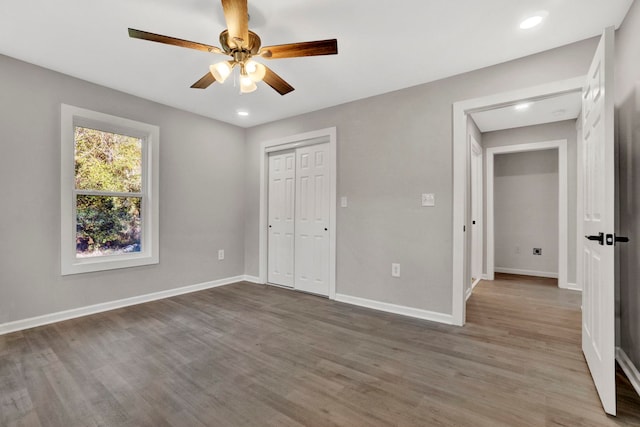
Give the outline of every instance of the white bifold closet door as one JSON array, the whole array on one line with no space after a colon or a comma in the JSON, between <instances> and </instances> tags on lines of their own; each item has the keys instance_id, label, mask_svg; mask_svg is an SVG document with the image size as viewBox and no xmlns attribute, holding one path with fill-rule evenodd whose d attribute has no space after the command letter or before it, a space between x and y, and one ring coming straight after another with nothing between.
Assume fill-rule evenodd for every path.
<instances>
[{"instance_id":1,"label":"white bifold closet door","mask_svg":"<svg viewBox=\"0 0 640 427\"><path fill-rule=\"evenodd\" d=\"M272 153L269 158L269 216L268 282L324 296L329 296L329 255L330 249L329 232L330 196L330 173L328 161L328 143L300 147L294 151Z\"/></svg>"}]
</instances>

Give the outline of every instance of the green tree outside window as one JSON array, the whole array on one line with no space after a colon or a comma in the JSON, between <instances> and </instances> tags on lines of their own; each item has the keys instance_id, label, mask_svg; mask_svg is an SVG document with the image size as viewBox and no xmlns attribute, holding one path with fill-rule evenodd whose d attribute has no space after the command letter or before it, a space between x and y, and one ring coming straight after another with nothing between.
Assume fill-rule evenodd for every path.
<instances>
[{"instance_id":1,"label":"green tree outside window","mask_svg":"<svg viewBox=\"0 0 640 427\"><path fill-rule=\"evenodd\" d=\"M110 255L141 251L141 243L142 177L142 140L135 137L75 126L75 177L76 199L76 255L80 257Z\"/></svg>"}]
</instances>

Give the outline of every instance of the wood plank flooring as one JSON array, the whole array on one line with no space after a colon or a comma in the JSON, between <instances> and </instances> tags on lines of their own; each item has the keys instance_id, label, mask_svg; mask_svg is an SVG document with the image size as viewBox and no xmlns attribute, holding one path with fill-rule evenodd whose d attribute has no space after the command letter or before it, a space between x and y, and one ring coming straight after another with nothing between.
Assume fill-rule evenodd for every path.
<instances>
[{"instance_id":1,"label":"wood plank flooring","mask_svg":"<svg viewBox=\"0 0 640 427\"><path fill-rule=\"evenodd\" d=\"M551 280L499 275L497 281L480 283L468 303L468 325L459 328L373 311L281 289L241 283L0 336L0 426L9 426L530 426L597 426L640 425L640 400L622 375L618 379L619 418L607 417L602 410L580 349L580 296L575 292L559 290Z\"/></svg>"}]
</instances>

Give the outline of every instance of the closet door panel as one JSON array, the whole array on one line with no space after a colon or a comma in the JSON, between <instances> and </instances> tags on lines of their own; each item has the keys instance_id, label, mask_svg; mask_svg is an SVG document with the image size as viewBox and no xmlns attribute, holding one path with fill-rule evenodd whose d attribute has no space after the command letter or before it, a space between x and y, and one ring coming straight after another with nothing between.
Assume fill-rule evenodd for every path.
<instances>
[{"instance_id":1,"label":"closet door panel","mask_svg":"<svg viewBox=\"0 0 640 427\"><path fill-rule=\"evenodd\" d=\"M328 144L313 145L296 149L296 202L295 225L295 289L326 296L329 294L329 282L328 278L329 268L328 258L329 250L329 207L330 189L328 183L330 179L330 171L327 163L328 155Z\"/></svg>"},{"instance_id":2,"label":"closet door panel","mask_svg":"<svg viewBox=\"0 0 640 427\"><path fill-rule=\"evenodd\" d=\"M268 221L269 226L268 239L268 282L283 286L294 287L295 217L295 191L296 187L295 176L295 152L290 152L271 154L269 158Z\"/></svg>"}]
</instances>

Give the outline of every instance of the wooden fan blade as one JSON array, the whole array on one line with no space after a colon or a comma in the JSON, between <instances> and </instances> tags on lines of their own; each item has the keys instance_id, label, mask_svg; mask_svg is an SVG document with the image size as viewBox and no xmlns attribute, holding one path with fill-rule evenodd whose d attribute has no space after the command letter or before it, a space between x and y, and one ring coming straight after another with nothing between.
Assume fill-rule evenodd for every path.
<instances>
[{"instance_id":1,"label":"wooden fan blade","mask_svg":"<svg viewBox=\"0 0 640 427\"><path fill-rule=\"evenodd\" d=\"M260 52L263 57L270 59L288 58L310 56L329 55L333 55L338 53L337 39L335 39L316 41L295 43L263 47Z\"/></svg>"},{"instance_id":2,"label":"wooden fan blade","mask_svg":"<svg viewBox=\"0 0 640 427\"><path fill-rule=\"evenodd\" d=\"M215 77L209 72L207 72L204 76L192 85L191 88L202 89L204 89L208 88L211 84L215 83L216 81Z\"/></svg>"},{"instance_id":3,"label":"wooden fan blade","mask_svg":"<svg viewBox=\"0 0 640 427\"><path fill-rule=\"evenodd\" d=\"M235 38L242 39L244 45L249 42L248 21L248 9L247 0L222 0L222 5L229 36L230 43L235 43Z\"/></svg>"},{"instance_id":4,"label":"wooden fan blade","mask_svg":"<svg viewBox=\"0 0 640 427\"><path fill-rule=\"evenodd\" d=\"M294 88L278 75L269 68L265 66L266 72L265 77L264 75L263 81L273 88L275 90L282 95L285 95L290 92L294 90Z\"/></svg>"},{"instance_id":5,"label":"wooden fan blade","mask_svg":"<svg viewBox=\"0 0 640 427\"><path fill-rule=\"evenodd\" d=\"M161 43L198 50L213 53L224 53L221 49L217 47L195 42L176 38L143 31L135 29L129 28L128 31L130 37L140 39Z\"/></svg>"}]
</instances>

